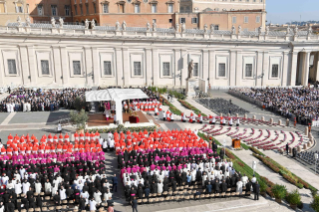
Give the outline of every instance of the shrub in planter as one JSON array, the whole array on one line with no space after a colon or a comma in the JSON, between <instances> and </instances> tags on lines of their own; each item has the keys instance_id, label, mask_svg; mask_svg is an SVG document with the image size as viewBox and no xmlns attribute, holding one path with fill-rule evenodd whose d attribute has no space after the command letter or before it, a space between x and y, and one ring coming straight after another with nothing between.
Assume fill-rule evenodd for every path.
<instances>
[{"instance_id":1,"label":"shrub in planter","mask_svg":"<svg viewBox=\"0 0 319 212\"><path fill-rule=\"evenodd\" d=\"M280 185L276 184L271 188L271 190L275 198L278 203L281 203L281 200L284 199L287 193L287 190L285 186L284 185Z\"/></svg>"},{"instance_id":2,"label":"shrub in planter","mask_svg":"<svg viewBox=\"0 0 319 212\"><path fill-rule=\"evenodd\" d=\"M259 183L260 187L260 194L263 196L265 196L266 192L267 187L268 188L266 183L264 181L260 181Z\"/></svg>"},{"instance_id":3,"label":"shrub in planter","mask_svg":"<svg viewBox=\"0 0 319 212\"><path fill-rule=\"evenodd\" d=\"M289 203L291 208L295 210L297 206L301 201L301 197L297 189L293 191L289 193L288 192L287 199L286 197L288 203Z\"/></svg>"},{"instance_id":4,"label":"shrub in planter","mask_svg":"<svg viewBox=\"0 0 319 212\"><path fill-rule=\"evenodd\" d=\"M244 167L244 164L242 162L239 161L237 162L239 166L240 165L242 167Z\"/></svg>"},{"instance_id":5,"label":"shrub in planter","mask_svg":"<svg viewBox=\"0 0 319 212\"><path fill-rule=\"evenodd\" d=\"M313 211L319 212L319 196L317 195L316 194L313 198L313 200L311 204L311 207L315 210Z\"/></svg>"},{"instance_id":6,"label":"shrub in planter","mask_svg":"<svg viewBox=\"0 0 319 212\"><path fill-rule=\"evenodd\" d=\"M266 192L269 196L273 198L274 196L274 195L271 188L269 186L266 190Z\"/></svg>"},{"instance_id":7,"label":"shrub in planter","mask_svg":"<svg viewBox=\"0 0 319 212\"><path fill-rule=\"evenodd\" d=\"M79 112L75 111L71 111L70 114L70 121L73 125L77 125L76 126L77 131L84 130L85 128L86 123L88 119L88 116L84 109L80 109L82 110Z\"/></svg>"}]
</instances>

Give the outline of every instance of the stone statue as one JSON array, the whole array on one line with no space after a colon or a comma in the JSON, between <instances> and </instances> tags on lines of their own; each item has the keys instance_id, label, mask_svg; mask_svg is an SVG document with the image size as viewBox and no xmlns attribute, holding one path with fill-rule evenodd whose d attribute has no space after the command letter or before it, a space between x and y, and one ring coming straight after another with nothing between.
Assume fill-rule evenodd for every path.
<instances>
[{"instance_id":1,"label":"stone statue","mask_svg":"<svg viewBox=\"0 0 319 212\"><path fill-rule=\"evenodd\" d=\"M191 60L188 66L188 79L191 79L192 77L192 72L194 68L194 65L193 60Z\"/></svg>"},{"instance_id":2,"label":"stone statue","mask_svg":"<svg viewBox=\"0 0 319 212\"><path fill-rule=\"evenodd\" d=\"M146 24L147 31L150 32L151 30L151 26L149 22Z\"/></svg>"},{"instance_id":3,"label":"stone statue","mask_svg":"<svg viewBox=\"0 0 319 212\"><path fill-rule=\"evenodd\" d=\"M204 32L206 35L208 31L208 27L206 23L204 26Z\"/></svg>"},{"instance_id":4,"label":"stone statue","mask_svg":"<svg viewBox=\"0 0 319 212\"><path fill-rule=\"evenodd\" d=\"M213 34L214 32L214 25L212 23L210 26L210 33Z\"/></svg>"},{"instance_id":5,"label":"stone statue","mask_svg":"<svg viewBox=\"0 0 319 212\"><path fill-rule=\"evenodd\" d=\"M179 27L180 28L178 23L176 23L175 28L175 32L179 32L180 31Z\"/></svg>"},{"instance_id":6,"label":"stone statue","mask_svg":"<svg viewBox=\"0 0 319 212\"><path fill-rule=\"evenodd\" d=\"M242 31L242 28L240 24L238 27L238 35L240 35Z\"/></svg>"},{"instance_id":7,"label":"stone statue","mask_svg":"<svg viewBox=\"0 0 319 212\"><path fill-rule=\"evenodd\" d=\"M153 32L156 32L157 30L156 31L157 25L154 21L153 26Z\"/></svg>"},{"instance_id":8,"label":"stone statue","mask_svg":"<svg viewBox=\"0 0 319 212\"><path fill-rule=\"evenodd\" d=\"M290 33L290 26L288 24L286 31L286 35L289 35Z\"/></svg>"},{"instance_id":9,"label":"stone statue","mask_svg":"<svg viewBox=\"0 0 319 212\"><path fill-rule=\"evenodd\" d=\"M309 23L308 25L308 29L307 32L308 30L308 34L309 36L312 32L312 27Z\"/></svg>"},{"instance_id":10,"label":"stone statue","mask_svg":"<svg viewBox=\"0 0 319 212\"><path fill-rule=\"evenodd\" d=\"M22 26L22 24L21 17L19 15L17 19L18 26Z\"/></svg>"},{"instance_id":11,"label":"stone statue","mask_svg":"<svg viewBox=\"0 0 319 212\"><path fill-rule=\"evenodd\" d=\"M236 34L236 30L234 24L232 27L231 34L234 35Z\"/></svg>"},{"instance_id":12,"label":"stone statue","mask_svg":"<svg viewBox=\"0 0 319 212\"><path fill-rule=\"evenodd\" d=\"M118 20L116 23L116 31L119 31L120 29L120 24Z\"/></svg>"},{"instance_id":13,"label":"stone statue","mask_svg":"<svg viewBox=\"0 0 319 212\"><path fill-rule=\"evenodd\" d=\"M53 28L57 27L56 26L56 21L53 16L52 18L51 16L51 23Z\"/></svg>"},{"instance_id":14,"label":"stone statue","mask_svg":"<svg viewBox=\"0 0 319 212\"><path fill-rule=\"evenodd\" d=\"M296 27L294 29L294 36L298 36L298 30L299 32L298 27L296 24Z\"/></svg>"},{"instance_id":15,"label":"stone statue","mask_svg":"<svg viewBox=\"0 0 319 212\"><path fill-rule=\"evenodd\" d=\"M186 32L186 26L184 22L182 25L181 32L184 33Z\"/></svg>"},{"instance_id":16,"label":"stone statue","mask_svg":"<svg viewBox=\"0 0 319 212\"><path fill-rule=\"evenodd\" d=\"M269 31L269 26L266 26L265 35L267 35L268 37Z\"/></svg>"},{"instance_id":17,"label":"stone statue","mask_svg":"<svg viewBox=\"0 0 319 212\"><path fill-rule=\"evenodd\" d=\"M59 20L59 24L60 28L63 28L64 22L62 18L60 16Z\"/></svg>"},{"instance_id":18,"label":"stone statue","mask_svg":"<svg viewBox=\"0 0 319 212\"><path fill-rule=\"evenodd\" d=\"M87 18L85 21L85 29L89 29L89 22Z\"/></svg>"},{"instance_id":19,"label":"stone statue","mask_svg":"<svg viewBox=\"0 0 319 212\"><path fill-rule=\"evenodd\" d=\"M262 34L262 29L261 25L258 29L258 35L261 36Z\"/></svg>"},{"instance_id":20,"label":"stone statue","mask_svg":"<svg viewBox=\"0 0 319 212\"><path fill-rule=\"evenodd\" d=\"M126 28L127 26L125 21L124 20L122 24L122 28L125 32L126 30Z\"/></svg>"},{"instance_id":21,"label":"stone statue","mask_svg":"<svg viewBox=\"0 0 319 212\"><path fill-rule=\"evenodd\" d=\"M91 24L91 29L95 29L95 25L96 27L95 22L95 21L96 20L92 19Z\"/></svg>"},{"instance_id":22,"label":"stone statue","mask_svg":"<svg viewBox=\"0 0 319 212\"><path fill-rule=\"evenodd\" d=\"M31 26L31 21L29 15L26 19L26 26L29 27Z\"/></svg>"}]
</instances>

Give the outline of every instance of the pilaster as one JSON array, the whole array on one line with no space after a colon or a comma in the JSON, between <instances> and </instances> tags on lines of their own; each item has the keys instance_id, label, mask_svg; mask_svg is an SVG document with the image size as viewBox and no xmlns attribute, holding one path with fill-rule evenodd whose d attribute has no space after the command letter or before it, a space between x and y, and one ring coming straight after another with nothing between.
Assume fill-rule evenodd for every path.
<instances>
[{"instance_id":1,"label":"pilaster","mask_svg":"<svg viewBox=\"0 0 319 212\"><path fill-rule=\"evenodd\" d=\"M288 70L289 72L288 68L289 56L289 52L283 52L283 62L282 77L282 86L288 86L287 80L288 76Z\"/></svg>"},{"instance_id":2,"label":"pilaster","mask_svg":"<svg viewBox=\"0 0 319 212\"><path fill-rule=\"evenodd\" d=\"M298 52L292 52L292 56L291 71L290 86L295 86L296 82L297 67L298 57Z\"/></svg>"},{"instance_id":3,"label":"pilaster","mask_svg":"<svg viewBox=\"0 0 319 212\"><path fill-rule=\"evenodd\" d=\"M61 57L61 67L60 67L62 71L61 70L63 80L62 80L64 85L67 85L69 82L70 74L68 58L66 47L60 47Z\"/></svg>"},{"instance_id":4,"label":"pilaster","mask_svg":"<svg viewBox=\"0 0 319 212\"><path fill-rule=\"evenodd\" d=\"M211 50L209 52L209 75L208 86L210 87L214 86L215 80L215 51Z\"/></svg>"},{"instance_id":5,"label":"pilaster","mask_svg":"<svg viewBox=\"0 0 319 212\"><path fill-rule=\"evenodd\" d=\"M123 60L122 55L123 57L122 50L121 48L116 48L115 51L116 57L115 55L116 65L115 71L116 70L115 74L116 78L116 82L117 86L122 86L124 85L123 74Z\"/></svg>"},{"instance_id":6,"label":"pilaster","mask_svg":"<svg viewBox=\"0 0 319 212\"><path fill-rule=\"evenodd\" d=\"M158 63L159 65L158 58L159 58L158 51L157 49L152 49L153 65L152 63L153 67L152 65L153 69L153 81L154 85L158 85L159 79L159 70Z\"/></svg>"},{"instance_id":7,"label":"pilaster","mask_svg":"<svg viewBox=\"0 0 319 212\"><path fill-rule=\"evenodd\" d=\"M256 72L256 86L262 86L262 81L263 77L266 77L263 74L263 52L258 51L257 53L257 57Z\"/></svg>"},{"instance_id":8,"label":"pilaster","mask_svg":"<svg viewBox=\"0 0 319 212\"><path fill-rule=\"evenodd\" d=\"M128 49L124 48L122 48L123 62L122 60L123 64L123 74L124 82L124 86L129 86L130 84L130 80L131 72L130 65L131 61L130 60L129 53Z\"/></svg>"},{"instance_id":9,"label":"pilaster","mask_svg":"<svg viewBox=\"0 0 319 212\"><path fill-rule=\"evenodd\" d=\"M20 59L21 63L20 64L16 63L18 65L20 65L22 76L23 81L23 85L30 85L31 79L31 77L36 77L36 75L32 76L30 75L29 68L28 55L27 51L27 47L25 46L19 46L20 50Z\"/></svg>"},{"instance_id":10,"label":"pilaster","mask_svg":"<svg viewBox=\"0 0 319 212\"><path fill-rule=\"evenodd\" d=\"M54 79L54 80L57 84L62 85L63 81L62 83L61 75L62 77L61 68L61 62L60 47L58 46L52 46L53 56L53 67L51 69L52 73L54 73ZM54 72L52 71L54 70Z\"/></svg>"},{"instance_id":11,"label":"pilaster","mask_svg":"<svg viewBox=\"0 0 319 212\"><path fill-rule=\"evenodd\" d=\"M152 70L151 66L152 68L152 53L151 49L145 49L146 55L146 63L145 70L146 68L145 72L146 70L145 78L146 84L147 86L151 86L153 82Z\"/></svg>"},{"instance_id":12,"label":"pilaster","mask_svg":"<svg viewBox=\"0 0 319 212\"><path fill-rule=\"evenodd\" d=\"M236 72L236 51L230 51L230 63L229 68L230 66L229 71L229 86L235 86Z\"/></svg>"},{"instance_id":13,"label":"pilaster","mask_svg":"<svg viewBox=\"0 0 319 212\"><path fill-rule=\"evenodd\" d=\"M264 52L263 55L263 69L262 82L261 86L266 86L267 84L269 73L269 52Z\"/></svg>"},{"instance_id":14,"label":"pilaster","mask_svg":"<svg viewBox=\"0 0 319 212\"><path fill-rule=\"evenodd\" d=\"M104 71L104 67L100 67L100 62L98 52L96 47L92 47L91 49L92 55L92 59L93 63L92 64L93 68L92 73L94 73L93 85L98 86L100 85L101 75L102 77L102 71ZM116 70L112 70L113 73Z\"/></svg>"},{"instance_id":15,"label":"pilaster","mask_svg":"<svg viewBox=\"0 0 319 212\"><path fill-rule=\"evenodd\" d=\"M242 78L242 53L241 51L237 51L236 58L236 73L235 71L236 75L236 86L241 86Z\"/></svg>"}]
</instances>

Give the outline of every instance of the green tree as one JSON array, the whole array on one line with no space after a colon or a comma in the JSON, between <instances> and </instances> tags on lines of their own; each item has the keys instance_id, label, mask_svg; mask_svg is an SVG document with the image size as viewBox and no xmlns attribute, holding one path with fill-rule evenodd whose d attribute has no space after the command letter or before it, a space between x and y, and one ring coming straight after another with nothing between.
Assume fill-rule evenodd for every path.
<instances>
[{"instance_id":1,"label":"green tree","mask_svg":"<svg viewBox=\"0 0 319 212\"><path fill-rule=\"evenodd\" d=\"M73 125L76 125L76 129L79 130L83 130L85 129L85 125L88 119L88 116L84 109L81 109L80 112L75 111L71 111L70 114L70 120Z\"/></svg>"}]
</instances>

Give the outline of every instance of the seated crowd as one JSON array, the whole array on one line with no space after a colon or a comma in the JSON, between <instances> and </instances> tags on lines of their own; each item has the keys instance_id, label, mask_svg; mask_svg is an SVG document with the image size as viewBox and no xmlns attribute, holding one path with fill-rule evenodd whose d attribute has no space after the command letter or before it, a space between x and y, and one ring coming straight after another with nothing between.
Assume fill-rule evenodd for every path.
<instances>
[{"instance_id":1,"label":"seated crowd","mask_svg":"<svg viewBox=\"0 0 319 212\"><path fill-rule=\"evenodd\" d=\"M318 120L319 116L319 108L318 110L319 102L319 89L315 88L306 88L303 87L299 88L272 88L260 89L254 88L242 90L238 89L234 91L242 93L242 94L262 103L264 108L280 113L280 114L289 118L293 115L295 116L298 123L306 124L311 123L312 120Z\"/></svg>"},{"instance_id":2,"label":"seated crowd","mask_svg":"<svg viewBox=\"0 0 319 212\"><path fill-rule=\"evenodd\" d=\"M77 97L84 98L85 96L85 92L89 89L82 88L78 89L76 88L54 89L29 89L21 87L12 91L9 96L0 102L0 112L9 112L32 111L50 111L57 110L62 107L69 109L74 109L74 102Z\"/></svg>"},{"instance_id":3,"label":"seated crowd","mask_svg":"<svg viewBox=\"0 0 319 212\"><path fill-rule=\"evenodd\" d=\"M151 203L161 198L159 201L170 200L169 196L174 196L173 200L195 198L201 195L206 197L221 196L230 196L231 192L237 191L236 195L241 195L250 194L252 185L247 176L243 176L232 167L232 162L220 159L224 154L223 150L220 151L220 156L217 152L217 145L213 144L211 150L202 139L198 139L194 133L187 131L175 131L169 132L157 132L146 134L129 134L124 137L122 133L120 140L117 133L114 138L118 156L118 164L121 171L121 179L124 186L124 191L127 201L131 201L137 197L139 203ZM246 189L247 193L242 190Z\"/></svg>"},{"instance_id":4,"label":"seated crowd","mask_svg":"<svg viewBox=\"0 0 319 212\"><path fill-rule=\"evenodd\" d=\"M20 139L10 137L6 150L3 145L1 149L0 164L1 183L0 192L0 202L3 202L6 211L12 212L16 210L36 211L68 210L69 205L76 206L81 210L88 210L93 211L99 208L103 211L107 201L112 198L111 187L107 179L104 151L98 145L94 145L93 150L91 147L83 148L87 143L101 143L104 139L99 139L97 135L89 138L75 136L76 140L74 146L66 140L52 141L49 136L48 139L41 138L41 145L45 145L44 150L35 148L38 142L37 139L32 139L28 136ZM55 142L59 145L68 145L67 151L51 148ZM27 151L25 151L25 146L32 146ZM9 149L14 149L14 151L9 151ZM77 141L80 145L76 145Z\"/></svg>"}]
</instances>

